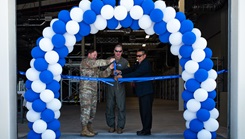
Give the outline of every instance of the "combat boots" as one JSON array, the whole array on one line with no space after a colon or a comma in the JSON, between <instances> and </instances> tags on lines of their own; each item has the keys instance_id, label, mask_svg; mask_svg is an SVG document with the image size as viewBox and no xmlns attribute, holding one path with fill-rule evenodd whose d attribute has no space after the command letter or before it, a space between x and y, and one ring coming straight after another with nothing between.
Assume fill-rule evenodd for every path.
<instances>
[{"instance_id":1,"label":"combat boots","mask_svg":"<svg viewBox=\"0 0 245 139\"><path fill-rule=\"evenodd\" d=\"M99 134L97 133L99 132L94 131L92 127L92 123L88 123L87 127L88 131L89 131L95 135Z\"/></svg>"},{"instance_id":2,"label":"combat boots","mask_svg":"<svg viewBox=\"0 0 245 139\"><path fill-rule=\"evenodd\" d=\"M82 136L92 137L96 134L90 132L87 127L88 126L82 126L82 130L80 134Z\"/></svg>"}]
</instances>

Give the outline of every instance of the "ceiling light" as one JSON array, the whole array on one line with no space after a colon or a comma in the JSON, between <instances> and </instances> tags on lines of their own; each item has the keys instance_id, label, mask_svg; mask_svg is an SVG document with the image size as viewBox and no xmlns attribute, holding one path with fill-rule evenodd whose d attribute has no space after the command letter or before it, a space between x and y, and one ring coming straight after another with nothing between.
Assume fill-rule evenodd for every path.
<instances>
[{"instance_id":1,"label":"ceiling light","mask_svg":"<svg viewBox=\"0 0 245 139\"><path fill-rule=\"evenodd\" d=\"M151 35L146 35L145 37L147 40L150 36Z\"/></svg>"},{"instance_id":2,"label":"ceiling light","mask_svg":"<svg viewBox=\"0 0 245 139\"><path fill-rule=\"evenodd\" d=\"M146 47L146 44L142 44L142 47Z\"/></svg>"}]
</instances>

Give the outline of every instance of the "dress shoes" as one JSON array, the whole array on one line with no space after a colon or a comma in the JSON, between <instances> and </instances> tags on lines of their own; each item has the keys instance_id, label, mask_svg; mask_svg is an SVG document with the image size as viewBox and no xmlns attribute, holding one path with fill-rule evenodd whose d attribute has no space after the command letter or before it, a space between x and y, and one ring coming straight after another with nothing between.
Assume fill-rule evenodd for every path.
<instances>
[{"instance_id":1,"label":"dress shoes","mask_svg":"<svg viewBox=\"0 0 245 139\"><path fill-rule=\"evenodd\" d=\"M111 133L115 132L115 128L111 127L110 127L108 131L110 133Z\"/></svg>"},{"instance_id":2,"label":"dress shoes","mask_svg":"<svg viewBox=\"0 0 245 139\"><path fill-rule=\"evenodd\" d=\"M149 131L141 131L143 130L139 131L136 132L138 136L146 136L151 135L151 132Z\"/></svg>"}]
</instances>

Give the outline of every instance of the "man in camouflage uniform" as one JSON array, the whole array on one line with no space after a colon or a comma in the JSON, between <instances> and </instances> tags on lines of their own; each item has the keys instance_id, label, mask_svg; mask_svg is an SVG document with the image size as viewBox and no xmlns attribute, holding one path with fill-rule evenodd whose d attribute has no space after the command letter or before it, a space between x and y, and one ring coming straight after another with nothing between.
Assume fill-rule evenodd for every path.
<instances>
[{"instance_id":1,"label":"man in camouflage uniform","mask_svg":"<svg viewBox=\"0 0 245 139\"><path fill-rule=\"evenodd\" d=\"M97 134L92 128L92 123L96 113L97 101L97 83L96 81L82 80L80 82L80 95L79 93L80 101L81 114L80 118L82 126L81 136L93 136ZM81 76L94 77L108 77L110 74L113 67L113 63L112 65L111 63L116 59L112 58L108 60L96 60L97 56L97 54L96 50L89 50L88 53L88 57L83 60L82 61L80 67L80 74ZM108 66L104 71L100 71L99 67L103 66L107 66L108 65ZM110 67L109 65L110 63L111 65Z\"/></svg>"}]
</instances>

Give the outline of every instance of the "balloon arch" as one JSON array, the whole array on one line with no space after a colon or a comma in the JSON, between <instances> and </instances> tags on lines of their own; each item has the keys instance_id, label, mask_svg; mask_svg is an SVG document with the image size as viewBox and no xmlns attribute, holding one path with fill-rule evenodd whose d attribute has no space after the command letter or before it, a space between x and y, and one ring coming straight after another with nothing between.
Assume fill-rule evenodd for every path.
<instances>
[{"instance_id":1,"label":"balloon arch","mask_svg":"<svg viewBox=\"0 0 245 139\"><path fill-rule=\"evenodd\" d=\"M183 134L185 139L198 138L203 138L207 139L216 138L216 130L220 127L217 120L219 113L215 107L216 85L217 72L213 69L213 63L211 59L212 53L211 49L207 47L207 40L201 36L200 30L194 27L193 22L187 19L184 13L180 12L176 12L174 8L166 6L165 2L161 0L154 1L150 0L120 0L120 4L116 6L116 0L95 0L91 1L87 0L81 0L78 6L73 7L70 11L66 10L59 11L58 18L53 19L50 23L50 26L45 28L42 33L44 35L36 40L36 46L32 49L31 54L33 58L30 62L30 67L26 72L27 79L26 84L27 91L25 93L24 97L27 101L26 106L28 110L26 117L28 121L28 126L30 130L27 136L31 139L36 138L43 138L55 139L61 136L59 119L60 115L61 102L59 100L59 93L62 68L66 64L65 57L72 51L76 42L81 41L83 37L91 34L95 34L100 30L107 28L113 30L130 27L133 30L143 29L147 35L158 34L160 42L172 44L170 50L172 54L178 56L181 66L183 70L182 77L185 82L182 97L185 103L185 109L183 116L186 121L186 129Z\"/></svg>"}]
</instances>

